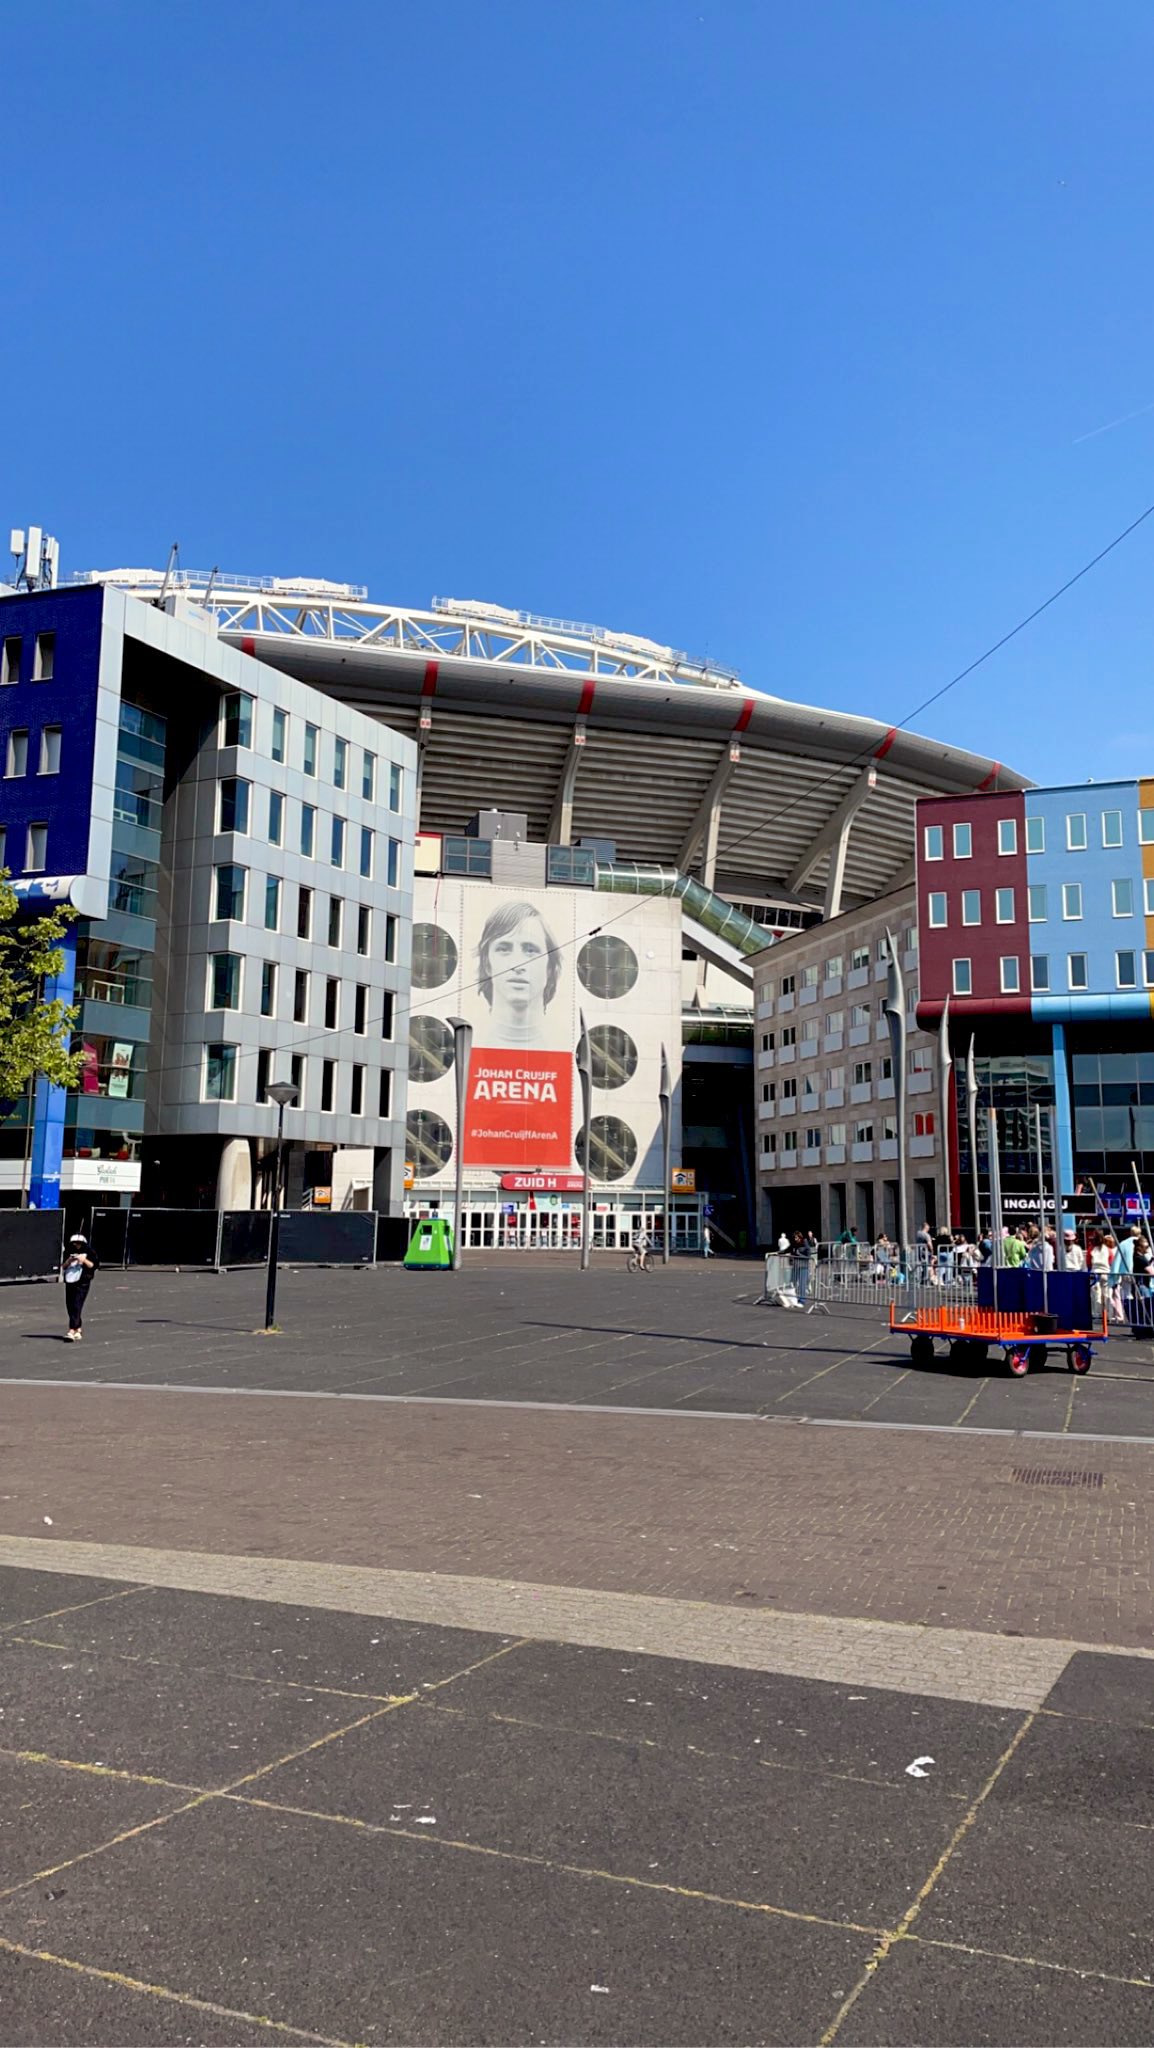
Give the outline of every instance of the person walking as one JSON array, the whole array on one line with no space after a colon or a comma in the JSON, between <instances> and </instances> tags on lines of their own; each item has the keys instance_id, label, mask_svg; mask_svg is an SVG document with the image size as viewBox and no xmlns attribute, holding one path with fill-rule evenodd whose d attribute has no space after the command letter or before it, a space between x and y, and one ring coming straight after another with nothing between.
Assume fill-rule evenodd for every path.
<instances>
[{"instance_id":1,"label":"person walking","mask_svg":"<svg viewBox=\"0 0 1154 2048\"><path fill-rule=\"evenodd\" d=\"M1086 1255L1073 1230L1067 1229L1063 1234L1065 1265L1068 1272L1082 1272L1086 1270Z\"/></svg>"},{"instance_id":2,"label":"person walking","mask_svg":"<svg viewBox=\"0 0 1154 2048\"><path fill-rule=\"evenodd\" d=\"M1018 1233L1016 1226L1010 1226L1005 1235L1002 1248L1003 1263L1009 1268L1017 1268L1023 1265L1027 1256L1026 1244Z\"/></svg>"},{"instance_id":3,"label":"person walking","mask_svg":"<svg viewBox=\"0 0 1154 2048\"><path fill-rule=\"evenodd\" d=\"M83 1336L82 1323L83 1309L99 1262L84 1233L76 1233L69 1239L62 1263L62 1271L69 1325L65 1341L80 1342Z\"/></svg>"},{"instance_id":4,"label":"person walking","mask_svg":"<svg viewBox=\"0 0 1154 2048\"><path fill-rule=\"evenodd\" d=\"M707 1259L713 1255L712 1248L712 1233L709 1223L704 1223L702 1233L702 1243L703 1257Z\"/></svg>"}]
</instances>

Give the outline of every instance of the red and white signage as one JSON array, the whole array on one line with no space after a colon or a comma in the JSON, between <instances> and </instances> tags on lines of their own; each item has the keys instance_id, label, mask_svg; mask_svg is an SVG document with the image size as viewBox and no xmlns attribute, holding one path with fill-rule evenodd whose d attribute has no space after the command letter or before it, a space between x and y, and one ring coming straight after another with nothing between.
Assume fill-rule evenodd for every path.
<instances>
[{"instance_id":1,"label":"red and white signage","mask_svg":"<svg viewBox=\"0 0 1154 2048\"><path fill-rule=\"evenodd\" d=\"M469 1074L463 1153L464 1164L477 1167L567 1166L571 1158L571 1102L573 1061L571 1053L518 1051L483 1047L474 1049Z\"/></svg>"},{"instance_id":2,"label":"red and white signage","mask_svg":"<svg viewBox=\"0 0 1154 2048\"><path fill-rule=\"evenodd\" d=\"M508 1172L501 1176L500 1185L503 1190L514 1193L545 1193L580 1192L583 1188L583 1178L580 1174L558 1173L518 1173Z\"/></svg>"}]
</instances>

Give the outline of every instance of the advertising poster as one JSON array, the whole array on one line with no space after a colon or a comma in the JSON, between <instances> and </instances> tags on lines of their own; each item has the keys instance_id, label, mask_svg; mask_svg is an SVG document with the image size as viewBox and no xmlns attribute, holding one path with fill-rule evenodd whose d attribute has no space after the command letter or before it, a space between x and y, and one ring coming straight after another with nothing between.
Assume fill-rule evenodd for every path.
<instances>
[{"instance_id":1,"label":"advertising poster","mask_svg":"<svg viewBox=\"0 0 1154 2048\"><path fill-rule=\"evenodd\" d=\"M571 949L562 949L549 921L547 905L528 896L496 897L488 890L468 894L463 933L464 1011L475 1028L463 1142L465 1166L503 1168L564 1168L571 1164L574 1029Z\"/></svg>"}]
</instances>

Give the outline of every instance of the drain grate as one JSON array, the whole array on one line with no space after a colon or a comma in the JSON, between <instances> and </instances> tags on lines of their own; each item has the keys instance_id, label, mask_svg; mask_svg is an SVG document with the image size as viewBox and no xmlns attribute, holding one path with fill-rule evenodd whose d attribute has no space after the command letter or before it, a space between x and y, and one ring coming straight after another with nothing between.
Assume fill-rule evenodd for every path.
<instances>
[{"instance_id":1,"label":"drain grate","mask_svg":"<svg viewBox=\"0 0 1154 2048\"><path fill-rule=\"evenodd\" d=\"M1034 1468L1014 1468L1011 1474L1013 1481L1027 1485L1075 1487L1101 1489L1104 1482L1103 1472L1066 1470L1057 1468L1038 1467Z\"/></svg>"}]
</instances>

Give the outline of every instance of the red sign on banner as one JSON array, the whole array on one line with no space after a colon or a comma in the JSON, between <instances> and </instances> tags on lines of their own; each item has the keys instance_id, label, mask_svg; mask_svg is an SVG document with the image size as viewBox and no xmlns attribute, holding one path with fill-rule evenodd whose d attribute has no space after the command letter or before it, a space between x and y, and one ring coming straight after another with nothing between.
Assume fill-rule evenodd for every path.
<instances>
[{"instance_id":1,"label":"red sign on banner","mask_svg":"<svg viewBox=\"0 0 1154 2048\"><path fill-rule=\"evenodd\" d=\"M571 1159L571 1101L573 1065L572 1054L475 1047L470 1065L462 1163L479 1167L567 1167Z\"/></svg>"},{"instance_id":2,"label":"red sign on banner","mask_svg":"<svg viewBox=\"0 0 1154 2048\"><path fill-rule=\"evenodd\" d=\"M546 1173L508 1172L501 1176L500 1185L503 1190L516 1193L543 1193L580 1192L583 1188L583 1178L580 1174L566 1173Z\"/></svg>"}]
</instances>

